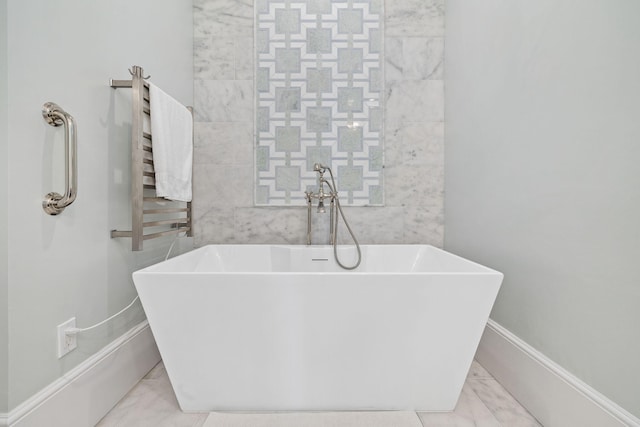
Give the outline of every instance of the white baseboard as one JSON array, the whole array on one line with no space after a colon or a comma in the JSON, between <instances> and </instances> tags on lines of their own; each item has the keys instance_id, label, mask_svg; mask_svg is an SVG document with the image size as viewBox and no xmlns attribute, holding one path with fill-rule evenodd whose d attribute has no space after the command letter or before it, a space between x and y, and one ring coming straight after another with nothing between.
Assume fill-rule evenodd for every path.
<instances>
[{"instance_id":1,"label":"white baseboard","mask_svg":"<svg viewBox=\"0 0 640 427\"><path fill-rule=\"evenodd\" d=\"M0 414L0 426L21 427L59 426L72 427L80 427L93 426L147 373L161 360L147 321L144 321L89 358L7 414Z\"/></svg>"},{"instance_id":2,"label":"white baseboard","mask_svg":"<svg viewBox=\"0 0 640 427\"><path fill-rule=\"evenodd\" d=\"M571 374L494 321L489 320L476 355L479 362L526 408L546 427L582 426L605 427L640 426L640 420L617 405ZM85 427L96 423L161 359L146 321L138 325L84 362L7 414L0 414L0 427L39 427L45 425L63 425L67 427Z\"/></svg>"},{"instance_id":3,"label":"white baseboard","mask_svg":"<svg viewBox=\"0 0 640 427\"><path fill-rule=\"evenodd\" d=\"M549 359L490 318L480 343L476 356L477 360L534 416L546 427L564 427L568 426L595 427L603 427L640 426L640 420Z\"/></svg>"}]
</instances>

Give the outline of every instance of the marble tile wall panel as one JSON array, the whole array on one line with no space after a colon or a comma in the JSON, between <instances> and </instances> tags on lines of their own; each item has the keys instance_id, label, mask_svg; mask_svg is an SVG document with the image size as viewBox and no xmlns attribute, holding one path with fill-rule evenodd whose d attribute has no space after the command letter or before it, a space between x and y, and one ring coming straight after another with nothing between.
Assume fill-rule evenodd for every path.
<instances>
[{"instance_id":1,"label":"marble tile wall panel","mask_svg":"<svg viewBox=\"0 0 640 427\"><path fill-rule=\"evenodd\" d=\"M278 208L254 206L255 173L253 169L256 130L254 126L255 105L254 86L262 77L253 73L254 3L247 0L194 0L194 43L196 134L194 161L194 214L195 244L199 246L210 243L283 243L304 244L306 240L306 209L302 207ZM443 64L444 0L387 0L384 5L384 84L386 97L384 153L376 153L375 158L385 170L385 205L380 207L350 207L344 211L361 243L426 243L442 247L444 231L443 204L444 131ZM328 217L313 214L314 243L327 243ZM256 0L256 8L264 7L266 0ZM341 230L341 241L348 242L348 236ZM314 0L320 7L325 0ZM316 84L324 84L321 77Z\"/></svg>"},{"instance_id":2,"label":"marble tile wall panel","mask_svg":"<svg viewBox=\"0 0 640 427\"><path fill-rule=\"evenodd\" d=\"M199 122L249 122L253 120L253 86L251 81L237 80L195 80L194 85L194 91L197 95L194 98L195 120Z\"/></svg>"},{"instance_id":3,"label":"marble tile wall panel","mask_svg":"<svg viewBox=\"0 0 640 427\"><path fill-rule=\"evenodd\" d=\"M253 152L252 148L253 134L252 129L247 122L196 122L194 125L194 149L198 154L194 159L194 163L201 165L233 165L253 168Z\"/></svg>"},{"instance_id":4,"label":"marble tile wall panel","mask_svg":"<svg viewBox=\"0 0 640 427\"><path fill-rule=\"evenodd\" d=\"M444 86L442 80L407 80L396 82L388 86L387 90L386 111L386 117L387 123L401 123L431 121L444 121Z\"/></svg>"},{"instance_id":5,"label":"marble tile wall panel","mask_svg":"<svg viewBox=\"0 0 640 427\"><path fill-rule=\"evenodd\" d=\"M256 10L257 67L257 124L256 135L258 151L256 174L256 204L269 206L288 205L305 206L304 192L317 184L317 175L312 168L315 162L331 165L344 205L383 205L382 166L376 154L382 152L382 126L378 112L382 109L383 91L382 8L380 3L369 0L261 0Z\"/></svg>"},{"instance_id":6,"label":"marble tile wall panel","mask_svg":"<svg viewBox=\"0 0 640 427\"><path fill-rule=\"evenodd\" d=\"M234 39L238 37L253 37L254 7L253 0L193 0L194 16L194 39L205 38L229 38Z\"/></svg>"},{"instance_id":7,"label":"marble tile wall panel","mask_svg":"<svg viewBox=\"0 0 640 427\"><path fill-rule=\"evenodd\" d=\"M394 37L399 36L444 36L444 18L445 0L402 0L398 1L390 0L385 1L385 35Z\"/></svg>"}]
</instances>

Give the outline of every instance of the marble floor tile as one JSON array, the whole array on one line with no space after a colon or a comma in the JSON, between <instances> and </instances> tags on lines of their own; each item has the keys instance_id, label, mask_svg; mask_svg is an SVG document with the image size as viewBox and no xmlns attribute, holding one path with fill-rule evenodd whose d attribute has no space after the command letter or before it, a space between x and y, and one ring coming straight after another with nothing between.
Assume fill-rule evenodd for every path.
<instances>
[{"instance_id":1,"label":"marble floor tile","mask_svg":"<svg viewBox=\"0 0 640 427\"><path fill-rule=\"evenodd\" d=\"M538 427L542 426L477 362L473 361L460 397L454 411L449 413L433 413L421 412L417 414L423 427ZM96 425L100 427L202 427L210 413L184 413L180 410L163 363L160 362Z\"/></svg>"},{"instance_id":2,"label":"marble floor tile","mask_svg":"<svg viewBox=\"0 0 640 427\"><path fill-rule=\"evenodd\" d=\"M467 379L493 379L490 373L475 360L473 360L471 367L467 376Z\"/></svg>"},{"instance_id":3,"label":"marble floor tile","mask_svg":"<svg viewBox=\"0 0 640 427\"><path fill-rule=\"evenodd\" d=\"M500 423L466 382L454 411L449 413L418 413L424 427L501 427Z\"/></svg>"},{"instance_id":4,"label":"marble floor tile","mask_svg":"<svg viewBox=\"0 0 640 427\"><path fill-rule=\"evenodd\" d=\"M542 425L525 409L493 378L487 378L483 379L473 379L467 380L467 383L475 393L500 423L502 426L517 427L539 427Z\"/></svg>"},{"instance_id":5,"label":"marble floor tile","mask_svg":"<svg viewBox=\"0 0 640 427\"><path fill-rule=\"evenodd\" d=\"M152 379L157 379L162 378L167 376L166 370L162 361L161 361L152 369L151 370L143 379L143 380Z\"/></svg>"},{"instance_id":6,"label":"marble floor tile","mask_svg":"<svg viewBox=\"0 0 640 427\"><path fill-rule=\"evenodd\" d=\"M209 413L183 413L180 409L162 362L155 367L98 423L96 427L199 427L203 425Z\"/></svg>"}]
</instances>

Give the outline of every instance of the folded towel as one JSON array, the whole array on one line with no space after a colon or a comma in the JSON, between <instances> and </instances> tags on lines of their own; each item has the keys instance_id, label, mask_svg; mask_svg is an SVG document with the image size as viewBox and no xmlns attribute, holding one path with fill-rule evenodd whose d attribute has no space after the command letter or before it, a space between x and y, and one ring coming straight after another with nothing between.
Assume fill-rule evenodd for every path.
<instances>
[{"instance_id":1,"label":"folded towel","mask_svg":"<svg viewBox=\"0 0 640 427\"><path fill-rule=\"evenodd\" d=\"M153 159L154 163L156 192L157 196L172 200L191 202L192 195L193 128L192 115L187 108L153 84L149 82L150 92L151 127L153 143Z\"/></svg>"}]
</instances>

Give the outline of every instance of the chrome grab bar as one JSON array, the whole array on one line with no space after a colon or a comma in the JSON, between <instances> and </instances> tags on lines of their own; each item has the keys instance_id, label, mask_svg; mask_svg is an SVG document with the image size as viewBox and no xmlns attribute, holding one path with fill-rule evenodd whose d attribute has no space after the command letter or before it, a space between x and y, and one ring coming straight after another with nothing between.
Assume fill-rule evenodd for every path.
<instances>
[{"instance_id":1,"label":"chrome grab bar","mask_svg":"<svg viewBox=\"0 0 640 427\"><path fill-rule=\"evenodd\" d=\"M43 105L42 115L46 122L55 127L64 125L65 129L65 192L63 196L55 192L51 192L46 195L42 203L42 206L45 212L50 215L58 215L76 199L77 191L77 147L76 126L74 118L53 102L48 102Z\"/></svg>"}]
</instances>

